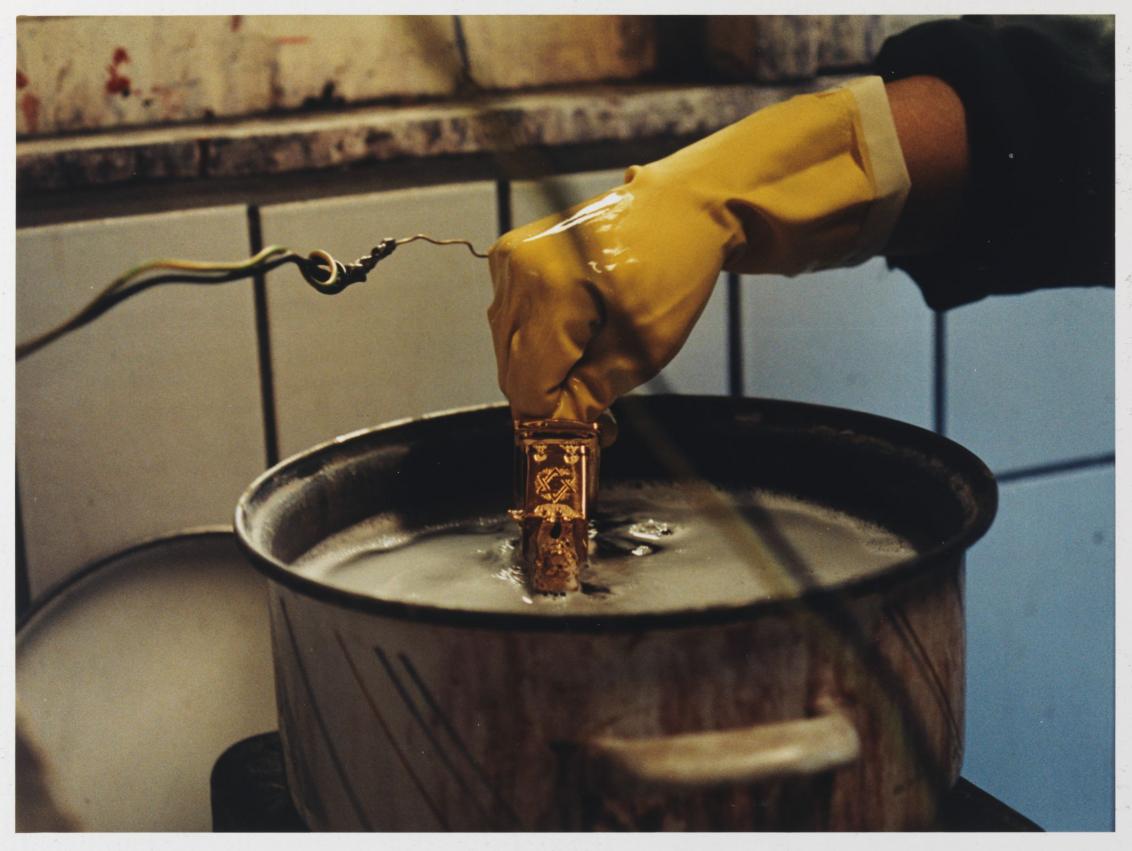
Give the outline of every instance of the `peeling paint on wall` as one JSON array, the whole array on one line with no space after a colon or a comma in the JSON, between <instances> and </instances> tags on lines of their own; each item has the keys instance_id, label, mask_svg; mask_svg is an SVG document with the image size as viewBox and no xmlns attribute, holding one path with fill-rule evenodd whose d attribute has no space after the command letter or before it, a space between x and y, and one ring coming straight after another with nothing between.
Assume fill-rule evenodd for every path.
<instances>
[{"instance_id":1,"label":"peeling paint on wall","mask_svg":"<svg viewBox=\"0 0 1132 851\"><path fill-rule=\"evenodd\" d=\"M120 73L119 69L122 64L129 62L129 56L125 48L117 47L114 52L111 63L107 68L109 77L106 83L106 93L111 94L120 94L126 98L131 94L131 83L130 78Z\"/></svg>"},{"instance_id":2,"label":"peeling paint on wall","mask_svg":"<svg viewBox=\"0 0 1132 851\"><path fill-rule=\"evenodd\" d=\"M192 122L397 101L416 101L460 95L468 79L486 90L507 91L602 82L653 80L661 60L656 17L611 15L227 16L20 17L17 21L17 133L24 137ZM864 67L887 35L926 16L771 16L705 16L706 27L686 37L705 39L703 54L716 75L747 83L807 79L819 73Z\"/></svg>"},{"instance_id":3,"label":"peeling paint on wall","mask_svg":"<svg viewBox=\"0 0 1132 851\"><path fill-rule=\"evenodd\" d=\"M26 125L30 128L28 132L35 133L38 126L38 120L40 105L39 99L33 94L28 92L21 97L19 105L21 115Z\"/></svg>"},{"instance_id":4,"label":"peeling paint on wall","mask_svg":"<svg viewBox=\"0 0 1132 851\"><path fill-rule=\"evenodd\" d=\"M20 102L16 118L18 135L41 135L253 115L276 110L293 110L325 101L328 84L332 86L333 102L360 103L390 98L443 96L452 92L455 84L445 70L457 62L451 16L228 16L209 16L20 18L17 23L17 86L33 97Z\"/></svg>"}]
</instances>

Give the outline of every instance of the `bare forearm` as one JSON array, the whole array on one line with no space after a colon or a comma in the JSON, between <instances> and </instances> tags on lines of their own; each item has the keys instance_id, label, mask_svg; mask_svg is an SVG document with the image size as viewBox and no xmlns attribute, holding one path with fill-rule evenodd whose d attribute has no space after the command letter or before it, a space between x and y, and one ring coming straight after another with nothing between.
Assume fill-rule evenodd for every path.
<instances>
[{"instance_id":1,"label":"bare forearm","mask_svg":"<svg viewBox=\"0 0 1132 851\"><path fill-rule=\"evenodd\" d=\"M967 129L963 105L954 90L939 78L928 76L916 76L889 83L886 87L893 118L911 181L911 187L903 212L885 252L893 256L918 254L940 249L953 237L961 219L969 168Z\"/></svg>"}]
</instances>

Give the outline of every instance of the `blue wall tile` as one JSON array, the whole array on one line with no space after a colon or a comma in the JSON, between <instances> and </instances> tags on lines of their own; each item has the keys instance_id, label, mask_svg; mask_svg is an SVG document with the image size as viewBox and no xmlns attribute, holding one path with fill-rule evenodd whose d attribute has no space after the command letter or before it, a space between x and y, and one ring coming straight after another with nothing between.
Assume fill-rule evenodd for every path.
<instances>
[{"instance_id":1,"label":"blue wall tile","mask_svg":"<svg viewBox=\"0 0 1132 851\"><path fill-rule=\"evenodd\" d=\"M888 270L884 261L877 259L850 269L837 269L788 278L777 276L744 276L741 284L744 385L746 395L805 401L872 412L929 428L932 424L932 313L924 304L918 289L903 272Z\"/></svg>"},{"instance_id":2,"label":"blue wall tile","mask_svg":"<svg viewBox=\"0 0 1132 851\"><path fill-rule=\"evenodd\" d=\"M979 454L996 472L1114 451L1114 300L1112 288L1046 290L1022 295L993 297L947 313L947 400L946 433Z\"/></svg>"},{"instance_id":3,"label":"blue wall tile","mask_svg":"<svg viewBox=\"0 0 1132 851\"><path fill-rule=\"evenodd\" d=\"M1110 466L1017 481L1002 485L1000 513L989 533L969 554L967 575L968 649L967 744L963 775L1049 830L1109 830L1113 827L1114 613L1114 472Z\"/></svg>"}]
</instances>

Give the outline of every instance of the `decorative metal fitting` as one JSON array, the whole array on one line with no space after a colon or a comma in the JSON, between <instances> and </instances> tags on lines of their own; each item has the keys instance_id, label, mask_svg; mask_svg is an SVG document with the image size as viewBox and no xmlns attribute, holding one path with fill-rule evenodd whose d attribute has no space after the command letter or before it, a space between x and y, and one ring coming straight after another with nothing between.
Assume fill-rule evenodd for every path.
<instances>
[{"instance_id":1,"label":"decorative metal fitting","mask_svg":"<svg viewBox=\"0 0 1132 851\"><path fill-rule=\"evenodd\" d=\"M529 586L537 593L561 594L578 590L581 585L581 575L588 562L588 505L596 491L599 456L598 426L594 423L555 419L551 420L519 421L515 422L515 501L518 506L509 513L521 527L521 554Z\"/></svg>"},{"instance_id":2,"label":"decorative metal fitting","mask_svg":"<svg viewBox=\"0 0 1132 851\"><path fill-rule=\"evenodd\" d=\"M349 264L343 264L325 251L319 250L312 252L308 258L300 263L300 270L306 281L320 293L331 295L339 293L352 284L363 282L376 265L396 249L398 242L392 238L386 238L373 248L370 253Z\"/></svg>"}]
</instances>

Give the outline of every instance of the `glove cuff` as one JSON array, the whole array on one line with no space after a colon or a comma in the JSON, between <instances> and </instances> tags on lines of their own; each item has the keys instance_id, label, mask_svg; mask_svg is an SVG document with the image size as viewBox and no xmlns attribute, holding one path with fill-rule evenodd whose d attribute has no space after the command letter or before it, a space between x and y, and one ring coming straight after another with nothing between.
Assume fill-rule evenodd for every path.
<instances>
[{"instance_id":1,"label":"glove cuff","mask_svg":"<svg viewBox=\"0 0 1132 851\"><path fill-rule=\"evenodd\" d=\"M857 104L865 167L874 185L876 197L866 216L857 239L848 256L842 261L844 265L855 265L883 252L902 212L911 184L882 78L878 76L869 76L851 80L840 86L852 95Z\"/></svg>"}]
</instances>

